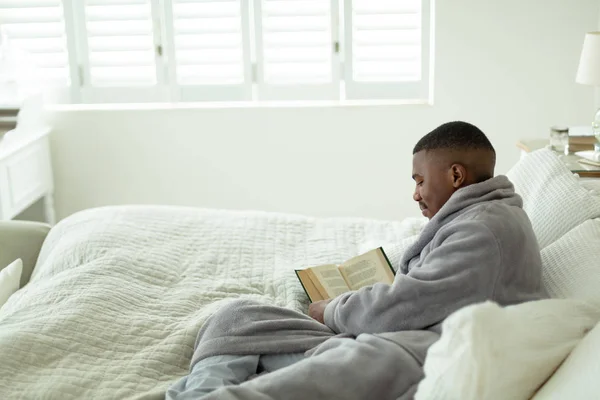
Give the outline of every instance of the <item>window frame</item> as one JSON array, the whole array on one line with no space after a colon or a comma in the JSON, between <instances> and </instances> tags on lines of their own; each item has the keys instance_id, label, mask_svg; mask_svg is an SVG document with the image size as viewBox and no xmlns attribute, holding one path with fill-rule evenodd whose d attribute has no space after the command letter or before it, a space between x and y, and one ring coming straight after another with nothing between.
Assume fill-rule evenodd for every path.
<instances>
[{"instance_id":1,"label":"window frame","mask_svg":"<svg viewBox=\"0 0 600 400\"><path fill-rule=\"evenodd\" d=\"M240 0L242 29L242 45L244 72L244 82L239 84L224 85L220 84L179 84L177 76L177 70L175 37L174 0L165 0L163 4L164 47L167 56L166 67L170 84L170 100L185 102L236 101L251 101L253 96L252 79L252 67L250 59L250 17L248 0Z\"/></svg>"},{"instance_id":2,"label":"window frame","mask_svg":"<svg viewBox=\"0 0 600 400\"><path fill-rule=\"evenodd\" d=\"M256 52L256 71L257 101L283 101L287 100L296 101L310 100L314 101L325 100L340 100L340 89L341 75L340 62L339 45L339 5L338 0L329 0L330 6L331 40L331 61L330 66L331 78L331 82L320 84L271 84L266 81L264 76L265 63L263 62L264 56L263 32L262 25L262 0L250 0L254 2L254 17Z\"/></svg>"},{"instance_id":3,"label":"window frame","mask_svg":"<svg viewBox=\"0 0 600 400\"><path fill-rule=\"evenodd\" d=\"M87 21L85 12L86 0L63 0L63 4L70 3L70 15L65 15L65 20L71 20L72 28L75 33L74 44L78 66L72 73L72 82L79 82L78 95L80 102L88 104L101 103L129 103L160 102L168 99L169 85L166 80L163 58L159 53L158 48L163 45L160 30L160 13L161 5L159 0L148 0L151 8L152 29L154 46L154 56L156 79L156 83L152 85L139 86L135 85L96 86L92 84L90 55L90 49L88 44ZM78 76L74 77L76 71Z\"/></svg>"},{"instance_id":4,"label":"window frame","mask_svg":"<svg viewBox=\"0 0 600 400\"><path fill-rule=\"evenodd\" d=\"M263 103L276 101L293 102L337 102L341 104L359 102L432 103L433 76L434 0L421 0L421 77L420 81L396 82L353 82L352 43L352 0L330 0L331 36L331 82L324 84L274 84L265 82L264 75L262 28L262 0L240 0L242 27L244 71L244 82L238 85L210 84L179 84L177 77L174 7L175 0L150 0L155 51L156 84L148 86L92 86L85 12L86 0L61 0L63 10L71 86L53 90L54 100L60 103L64 102L90 104L109 103L155 103L254 102ZM252 47L251 38L254 38L254 54L250 54Z\"/></svg>"},{"instance_id":5,"label":"window frame","mask_svg":"<svg viewBox=\"0 0 600 400\"><path fill-rule=\"evenodd\" d=\"M432 28L432 0L421 0L421 81L395 82L357 82L353 80L353 50L352 7L345 7L344 12L345 28L344 37L346 59L344 66L346 99L351 100L421 100L428 99L430 91L431 72Z\"/></svg>"}]
</instances>

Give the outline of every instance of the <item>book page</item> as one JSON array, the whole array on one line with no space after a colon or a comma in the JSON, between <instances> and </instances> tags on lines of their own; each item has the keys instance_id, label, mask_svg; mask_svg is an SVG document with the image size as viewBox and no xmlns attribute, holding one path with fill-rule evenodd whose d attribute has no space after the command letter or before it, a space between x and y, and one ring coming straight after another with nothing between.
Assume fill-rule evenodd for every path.
<instances>
[{"instance_id":1,"label":"book page","mask_svg":"<svg viewBox=\"0 0 600 400\"><path fill-rule=\"evenodd\" d=\"M314 276L313 282L319 291L326 299L335 297L350 290L339 270L337 265L324 265L322 266L313 267L308 270L312 273L311 280Z\"/></svg>"},{"instance_id":2,"label":"book page","mask_svg":"<svg viewBox=\"0 0 600 400\"><path fill-rule=\"evenodd\" d=\"M353 258L342 264L339 269L351 290L356 290L365 286L369 286L379 282L391 284L394 279L394 275L386 258L381 249L375 249L364 254Z\"/></svg>"}]
</instances>

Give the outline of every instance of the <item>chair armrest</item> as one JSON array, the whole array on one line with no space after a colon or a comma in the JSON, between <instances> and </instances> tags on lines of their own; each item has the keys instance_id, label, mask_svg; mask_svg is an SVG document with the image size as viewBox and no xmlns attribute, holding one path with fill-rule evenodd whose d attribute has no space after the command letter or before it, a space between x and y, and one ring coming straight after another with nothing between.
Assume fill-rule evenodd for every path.
<instances>
[{"instance_id":1,"label":"chair armrest","mask_svg":"<svg viewBox=\"0 0 600 400\"><path fill-rule=\"evenodd\" d=\"M51 227L49 225L41 223L24 221L0 221L0 270L4 268L16 259L21 257L23 264L23 269L20 284L21 287L28 283L34 268L43 243Z\"/></svg>"}]
</instances>

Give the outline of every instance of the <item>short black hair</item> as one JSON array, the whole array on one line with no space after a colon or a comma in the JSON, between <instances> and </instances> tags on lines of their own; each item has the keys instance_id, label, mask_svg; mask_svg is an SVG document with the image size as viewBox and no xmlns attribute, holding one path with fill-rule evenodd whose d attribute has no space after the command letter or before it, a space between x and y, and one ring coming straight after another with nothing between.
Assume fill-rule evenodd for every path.
<instances>
[{"instance_id":1,"label":"short black hair","mask_svg":"<svg viewBox=\"0 0 600 400\"><path fill-rule=\"evenodd\" d=\"M462 150L460 149L483 150L491 150L495 155L495 150L491 143L484 133L477 127L469 123L461 121L452 121L444 124L436 128L420 139L413 149L413 155L424 150L451 149Z\"/></svg>"}]
</instances>

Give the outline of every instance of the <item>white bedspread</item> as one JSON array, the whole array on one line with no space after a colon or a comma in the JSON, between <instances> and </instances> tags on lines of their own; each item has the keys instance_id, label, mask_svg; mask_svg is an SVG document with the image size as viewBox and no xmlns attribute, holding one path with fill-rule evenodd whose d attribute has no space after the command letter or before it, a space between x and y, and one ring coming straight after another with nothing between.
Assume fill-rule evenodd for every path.
<instances>
[{"instance_id":1,"label":"white bedspread","mask_svg":"<svg viewBox=\"0 0 600 400\"><path fill-rule=\"evenodd\" d=\"M49 233L30 283L12 297L0 311L0 399L31 398L70 399L161 398L169 384L187 373L196 335L202 323L224 300L242 296L266 300L274 304L305 311L308 303L306 297L293 272L294 268L323 263L340 262L363 251L365 244L408 243L424 224L423 218L392 222L353 219L317 219L290 215L254 212L233 212L170 207L135 206L96 209L77 214L61 222Z\"/></svg>"}]
</instances>

